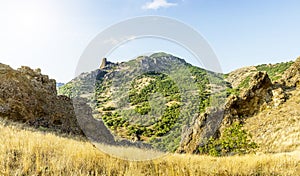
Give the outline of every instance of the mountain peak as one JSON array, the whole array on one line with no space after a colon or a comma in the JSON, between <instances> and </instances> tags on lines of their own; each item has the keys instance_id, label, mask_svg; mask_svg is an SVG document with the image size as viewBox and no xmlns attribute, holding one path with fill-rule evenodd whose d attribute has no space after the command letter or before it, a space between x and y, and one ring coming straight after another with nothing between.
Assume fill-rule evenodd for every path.
<instances>
[{"instance_id":1,"label":"mountain peak","mask_svg":"<svg viewBox=\"0 0 300 176\"><path fill-rule=\"evenodd\" d=\"M162 52L153 53L153 54L149 56L141 56L137 57L137 61L138 60L142 62L152 62L152 61L156 64L160 63L164 65L167 64L177 64L175 63L186 64L187 62L185 60L171 54L163 52Z\"/></svg>"},{"instance_id":2,"label":"mountain peak","mask_svg":"<svg viewBox=\"0 0 300 176\"><path fill-rule=\"evenodd\" d=\"M149 57L153 58L162 57L168 57L173 55L169 54L168 54L164 52L158 52L156 53L155 53L149 56Z\"/></svg>"}]
</instances>

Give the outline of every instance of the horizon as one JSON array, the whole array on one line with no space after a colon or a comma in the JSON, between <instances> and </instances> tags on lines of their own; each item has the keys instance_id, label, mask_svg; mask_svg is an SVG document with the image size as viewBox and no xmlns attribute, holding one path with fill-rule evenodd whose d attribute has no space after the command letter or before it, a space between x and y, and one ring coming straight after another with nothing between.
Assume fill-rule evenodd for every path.
<instances>
[{"instance_id":1,"label":"horizon","mask_svg":"<svg viewBox=\"0 0 300 176\"><path fill-rule=\"evenodd\" d=\"M223 72L226 73L242 67L263 64L286 62L297 59L300 55L297 43L300 41L299 28L300 13L298 12L299 2L295 0L283 1L275 0L243 2L235 0L226 1L190 0L145 0L139 1L125 0L120 2L116 0L109 1L72 1L46 0L42 2L35 0L22 1L13 0L11 1L0 1L0 19L1 23L0 44L2 51L0 55L0 62L9 65L13 68L18 68L23 65L33 68L41 68L42 72L58 82L66 83L75 77L75 70L80 57L85 49L95 36L110 26L126 19L151 15L173 18L186 24L200 33L210 45L217 56ZM117 61L128 60L145 53L163 51L179 57L196 66L201 66L186 49L169 41L151 38L133 39L119 46L108 54L108 60ZM99 67L102 58L99 58L99 65L95 65L95 69ZM115 42L114 38L109 42Z\"/></svg>"}]
</instances>

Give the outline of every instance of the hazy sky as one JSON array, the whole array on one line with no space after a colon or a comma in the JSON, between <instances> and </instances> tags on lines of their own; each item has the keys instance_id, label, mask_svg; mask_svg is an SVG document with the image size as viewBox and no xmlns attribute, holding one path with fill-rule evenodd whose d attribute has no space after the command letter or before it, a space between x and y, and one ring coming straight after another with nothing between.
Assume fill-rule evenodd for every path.
<instances>
[{"instance_id":1,"label":"hazy sky","mask_svg":"<svg viewBox=\"0 0 300 176\"><path fill-rule=\"evenodd\" d=\"M171 17L187 24L199 32L209 43L217 55L224 72L228 72L239 67L264 63L274 63L284 61L293 60L300 55L300 23L300 1L294 0L251 0L246 1L236 0L119 0L92 0L88 1L82 0L0 0L0 62L16 68L22 65L27 65L33 68L41 68L43 73L61 82L67 82L73 78L77 63L82 53L88 44L95 36L108 27L123 20L139 16L152 15ZM189 53L180 48L165 41L159 42L151 39L139 40L128 43L114 51L110 56L112 60L129 59L146 52L152 52L162 50L169 52L184 58L190 58Z\"/></svg>"}]
</instances>

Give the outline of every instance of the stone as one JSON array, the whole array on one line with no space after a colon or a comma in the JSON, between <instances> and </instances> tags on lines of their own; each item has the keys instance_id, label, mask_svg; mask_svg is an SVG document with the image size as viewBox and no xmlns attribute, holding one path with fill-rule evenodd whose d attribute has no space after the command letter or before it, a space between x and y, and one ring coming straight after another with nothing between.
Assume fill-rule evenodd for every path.
<instances>
[{"instance_id":1,"label":"stone","mask_svg":"<svg viewBox=\"0 0 300 176\"><path fill-rule=\"evenodd\" d=\"M300 80L300 57L296 59L296 60L284 73L281 80L280 81L282 84L288 88L290 87L294 87L299 86Z\"/></svg>"},{"instance_id":2,"label":"stone","mask_svg":"<svg viewBox=\"0 0 300 176\"><path fill-rule=\"evenodd\" d=\"M106 67L107 63L107 58L103 58L102 61L100 68L100 69L104 69Z\"/></svg>"},{"instance_id":3,"label":"stone","mask_svg":"<svg viewBox=\"0 0 300 176\"><path fill-rule=\"evenodd\" d=\"M277 107L285 102L286 102L286 101L288 98L288 96L281 87L276 88L278 89L274 89L272 90L273 98L272 96L274 107Z\"/></svg>"}]
</instances>

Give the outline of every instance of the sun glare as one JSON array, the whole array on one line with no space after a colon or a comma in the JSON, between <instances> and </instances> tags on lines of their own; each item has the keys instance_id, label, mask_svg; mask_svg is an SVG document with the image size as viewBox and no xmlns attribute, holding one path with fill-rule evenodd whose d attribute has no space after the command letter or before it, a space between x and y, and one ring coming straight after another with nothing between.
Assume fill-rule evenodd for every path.
<instances>
[{"instance_id":1,"label":"sun glare","mask_svg":"<svg viewBox=\"0 0 300 176\"><path fill-rule=\"evenodd\" d=\"M28 35L35 34L38 32L41 32L50 28L52 28L50 24L54 21L55 21L53 17L49 11L46 5L42 3L35 3L32 1L23 1L25 2L12 3L9 5L9 9L8 18L10 19L8 23L9 23L10 29L12 29L12 28L20 34L24 34Z\"/></svg>"}]
</instances>

